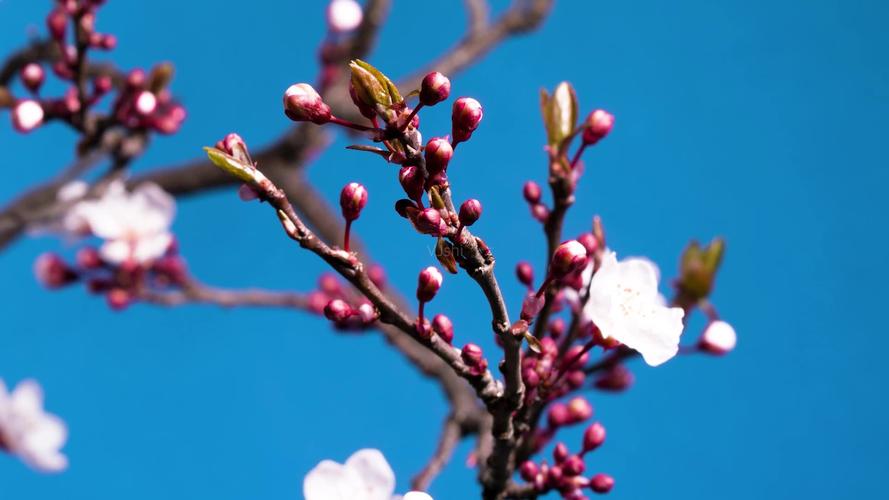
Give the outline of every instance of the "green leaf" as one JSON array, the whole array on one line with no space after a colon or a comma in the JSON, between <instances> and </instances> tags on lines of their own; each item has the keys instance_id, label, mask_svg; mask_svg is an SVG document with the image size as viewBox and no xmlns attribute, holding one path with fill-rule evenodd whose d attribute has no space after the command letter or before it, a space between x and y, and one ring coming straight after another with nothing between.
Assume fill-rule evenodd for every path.
<instances>
[{"instance_id":1,"label":"green leaf","mask_svg":"<svg viewBox=\"0 0 889 500\"><path fill-rule=\"evenodd\" d=\"M387 108L394 104L402 102L403 100L397 88L392 81L381 72L373 66L362 60L356 59L350 62L351 79L353 85L360 100L365 104L372 107L377 105L381 105Z\"/></svg>"},{"instance_id":2,"label":"green leaf","mask_svg":"<svg viewBox=\"0 0 889 500\"><path fill-rule=\"evenodd\" d=\"M564 139L570 136L574 131L576 126L578 111L578 107L576 94L572 86L567 82L562 82L556 88L552 96L546 100L546 105L545 120L547 131L549 144L553 147L559 147Z\"/></svg>"},{"instance_id":3,"label":"green leaf","mask_svg":"<svg viewBox=\"0 0 889 500\"><path fill-rule=\"evenodd\" d=\"M256 169L251 165L249 166L240 162L233 157L214 147L205 147L204 149L207 153L208 157L213 164L232 175L247 183L251 184L255 182L255 175Z\"/></svg>"}]
</instances>

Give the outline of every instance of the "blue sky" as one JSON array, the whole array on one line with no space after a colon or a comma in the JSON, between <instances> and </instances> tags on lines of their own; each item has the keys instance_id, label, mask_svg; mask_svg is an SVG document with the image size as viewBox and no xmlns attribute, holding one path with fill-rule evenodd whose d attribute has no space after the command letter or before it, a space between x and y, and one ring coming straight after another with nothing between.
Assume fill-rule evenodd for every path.
<instances>
[{"instance_id":1,"label":"blue sky","mask_svg":"<svg viewBox=\"0 0 889 500\"><path fill-rule=\"evenodd\" d=\"M604 106L618 117L614 133L586 157L587 169L566 233L581 233L595 213L604 216L611 246L621 255L648 255L671 277L686 240L724 235L729 247L713 301L740 334L739 349L726 358L680 358L656 369L634 364L637 386L622 396L591 394L598 418L608 428L608 441L587 466L616 476L615 499L876 498L887 472L886 330L885 325L887 232L885 117L889 111L889 6L880 1L640 0L635 2L561 1L541 31L498 48L482 64L453 79L454 96L472 95L485 105L485 120L471 142L461 146L449 172L459 197L478 197L486 208L477 230L494 250L505 291L517 308L521 293L511 269L522 258L542 265L543 241L519 194L526 178L545 182L546 166L536 92L568 79L576 86L584 111ZM48 408L69 422L71 469L59 476L39 476L9 457L0 457L0 499L301 498L301 476L323 457L342 460L361 446L383 449L399 478L400 491L433 449L446 408L436 384L422 379L376 335L336 336L322 320L290 312L186 307L168 311L140 305L118 315L80 289L46 293L32 280L31 264L42 250L68 250L52 239L29 239L0 254L0 377L10 382L34 376L46 387ZM99 17L99 29L120 36L115 60L126 68L173 60L178 71L173 87L191 112L180 135L160 139L136 165L138 172L199 156L200 149L233 129L258 147L289 127L280 110L280 94L290 83L315 80L314 53L321 35L324 2L111 1ZM315 258L290 245L265 207L239 203L232 189L181 202L175 229L194 273L210 284L307 290L322 269ZM400 192L392 168L344 149L342 137L309 168L311 177L331 201L344 183L356 180L368 185L371 201L355 228L403 291L413 290L417 271L433 262L425 240L407 229L390 207ZM454 2L399 1L371 62L398 77L445 50L461 31L465 12ZM12 133L4 113L0 127L0 201L5 202L34 183L52 175L72 157L73 136L57 125L25 137ZM470 279L449 276L430 309L452 316L458 343L476 341L492 352L486 308ZM18 48L41 19L50 1L1 0L0 51ZM477 492L472 471L464 467L468 443L431 488L437 499L472 498ZM422 113L426 137L448 132L448 109L434 108ZM242 267L242 255L255 255L251 269ZM570 445L579 441L577 432L564 435ZM700 320L687 333L697 336Z\"/></svg>"}]
</instances>

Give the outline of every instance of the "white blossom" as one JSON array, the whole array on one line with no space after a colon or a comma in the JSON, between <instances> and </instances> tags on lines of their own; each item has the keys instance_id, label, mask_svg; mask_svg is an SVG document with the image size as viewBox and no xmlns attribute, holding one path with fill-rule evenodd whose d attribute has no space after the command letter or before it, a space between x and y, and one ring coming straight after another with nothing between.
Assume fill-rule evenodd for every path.
<instances>
[{"instance_id":1,"label":"white blossom","mask_svg":"<svg viewBox=\"0 0 889 500\"><path fill-rule=\"evenodd\" d=\"M175 214L175 203L172 197L155 184L151 183L141 184L131 192L127 191L123 181L115 181L109 185L103 196L99 199L82 201L74 205L65 217L64 226L68 228L87 227L92 234L105 240L100 250L101 256L110 263L119 264L129 260L142 264L163 256L173 239L169 229Z\"/></svg>"},{"instance_id":2,"label":"white blossom","mask_svg":"<svg viewBox=\"0 0 889 500\"><path fill-rule=\"evenodd\" d=\"M684 312L682 308L666 306L658 291L659 270L651 261L641 258L628 258L618 262L615 252L605 252L601 265L591 279L589 297L583 311L583 319L594 323L606 338L613 338L640 353L648 365L657 366L672 358L678 351L679 339L684 327L683 320Z\"/></svg>"},{"instance_id":3,"label":"white blossom","mask_svg":"<svg viewBox=\"0 0 889 500\"><path fill-rule=\"evenodd\" d=\"M43 408L43 395L41 387L33 379L20 382L12 392L8 392L2 379L0 379L0 450L4 450L16 455L33 468L45 472L58 472L64 470L68 463L67 458L59 452L67 438L67 430L63 421L56 416L45 412Z\"/></svg>"},{"instance_id":4,"label":"white blossom","mask_svg":"<svg viewBox=\"0 0 889 500\"><path fill-rule=\"evenodd\" d=\"M395 488L395 475L382 453L375 449L363 449L356 452L342 464L329 460L322 461L306 475L303 486L304 500L395 500L403 497L393 496ZM433 500L427 494L420 492L409 492L401 500Z\"/></svg>"}]
</instances>

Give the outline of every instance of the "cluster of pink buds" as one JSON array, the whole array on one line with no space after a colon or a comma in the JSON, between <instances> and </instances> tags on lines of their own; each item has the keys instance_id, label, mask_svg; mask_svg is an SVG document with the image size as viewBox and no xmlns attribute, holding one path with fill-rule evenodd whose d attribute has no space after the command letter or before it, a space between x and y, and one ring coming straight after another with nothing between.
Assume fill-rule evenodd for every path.
<instances>
[{"instance_id":1,"label":"cluster of pink buds","mask_svg":"<svg viewBox=\"0 0 889 500\"><path fill-rule=\"evenodd\" d=\"M47 17L47 27L59 57L51 67L53 74L68 85L59 98L40 96L46 77L46 71L41 61L30 62L21 67L18 78L29 97L15 97L7 87L0 88L0 108L10 107L13 127L19 132L26 133L34 130L51 119L64 121L84 134L93 134L118 126L138 131L151 131L163 134L173 134L179 130L185 118L185 109L173 99L167 87L172 76L172 67L167 64L157 66L149 75L139 69L119 78L121 82L115 83L110 73L102 71L95 74L81 75L87 68L87 52L91 49L111 50L117 44L114 35L98 33L95 29L97 10L105 2L97 0L56 0L56 6ZM107 113L97 113L92 120L88 120L88 112L97 106L116 86L119 91ZM81 79L86 80L86 85L80 86Z\"/></svg>"},{"instance_id":2,"label":"cluster of pink buds","mask_svg":"<svg viewBox=\"0 0 889 500\"><path fill-rule=\"evenodd\" d=\"M519 474L522 478L533 486L536 491L541 494L556 491L566 500L579 500L587 498L582 491L587 488L596 493L602 494L607 493L613 488L614 481L611 476L600 473L587 478L583 476L586 469L584 459L585 455L601 446L605 439L605 429L600 423L594 422L587 427L583 435L581 447L578 452L572 454L565 443L559 442L553 448L553 463L549 464L546 460L539 463L529 460L522 463L519 467ZM570 419L569 410L565 409L562 416L557 418ZM591 407L588 414L582 420L588 419L592 412ZM550 413L550 425L552 425L552 413Z\"/></svg>"},{"instance_id":3,"label":"cluster of pink buds","mask_svg":"<svg viewBox=\"0 0 889 500\"><path fill-rule=\"evenodd\" d=\"M471 375L476 376L480 376L485 373L488 367L488 363L483 354L482 348L473 343L468 343L461 349L461 358L466 365Z\"/></svg>"},{"instance_id":4,"label":"cluster of pink buds","mask_svg":"<svg viewBox=\"0 0 889 500\"><path fill-rule=\"evenodd\" d=\"M35 261L34 269L36 280L48 289L57 289L80 282L85 284L88 291L94 294L103 295L112 310L122 310L138 299L141 292L146 289L159 289L182 286L188 279L187 269L184 261L178 254L176 245L172 244L163 257L144 264L129 261L119 264L104 260L100 252L92 247L84 247L78 250L72 263L67 263L61 256L51 253L42 254Z\"/></svg>"},{"instance_id":5,"label":"cluster of pink buds","mask_svg":"<svg viewBox=\"0 0 889 500\"><path fill-rule=\"evenodd\" d=\"M310 311L324 316L333 323L338 330L345 331L362 331L366 330L374 325L379 316L377 309L365 298L349 288L343 286L338 278L332 274L324 273L318 279L317 289L309 294L308 306ZM385 279L380 268L374 265L369 272L371 278L378 287L383 287Z\"/></svg>"},{"instance_id":6,"label":"cluster of pink buds","mask_svg":"<svg viewBox=\"0 0 889 500\"><path fill-rule=\"evenodd\" d=\"M546 223L549 217L549 208L541 202L542 194L541 186L533 181L527 181L523 188L523 194L524 198L529 205L532 217L542 223Z\"/></svg>"}]
</instances>

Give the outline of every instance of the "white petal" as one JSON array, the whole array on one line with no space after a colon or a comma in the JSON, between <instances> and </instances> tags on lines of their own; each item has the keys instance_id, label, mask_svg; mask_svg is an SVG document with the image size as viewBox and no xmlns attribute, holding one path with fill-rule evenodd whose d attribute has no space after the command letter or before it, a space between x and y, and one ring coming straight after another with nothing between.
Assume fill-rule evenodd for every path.
<instances>
[{"instance_id":1,"label":"white petal","mask_svg":"<svg viewBox=\"0 0 889 500\"><path fill-rule=\"evenodd\" d=\"M363 449L354 453L346 462L346 467L356 471L363 481L364 495L360 498L368 500L389 500L395 490L395 474L381 452L375 449Z\"/></svg>"},{"instance_id":2,"label":"white petal","mask_svg":"<svg viewBox=\"0 0 889 500\"><path fill-rule=\"evenodd\" d=\"M58 189L56 196L59 201L66 202L78 200L86 194L89 188L88 183L80 180L76 180L67 183Z\"/></svg>"},{"instance_id":3,"label":"white petal","mask_svg":"<svg viewBox=\"0 0 889 500\"><path fill-rule=\"evenodd\" d=\"M712 350L723 353L727 353L735 348L737 341L737 336L733 327L728 322L718 320L710 323L706 328L703 334L702 341L705 345L709 346Z\"/></svg>"},{"instance_id":4,"label":"white petal","mask_svg":"<svg viewBox=\"0 0 889 500\"><path fill-rule=\"evenodd\" d=\"M172 236L168 232L151 236L143 237L136 242L134 248L133 257L136 262L143 263L151 261L163 256L169 247L172 241Z\"/></svg>"},{"instance_id":5,"label":"white petal","mask_svg":"<svg viewBox=\"0 0 889 500\"><path fill-rule=\"evenodd\" d=\"M424 492L412 491L404 495L403 500L433 500L433 498L428 494Z\"/></svg>"},{"instance_id":6,"label":"white petal","mask_svg":"<svg viewBox=\"0 0 889 500\"><path fill-rule=\"evenodd\" d=\"M113 264L121 264L130 259L132 252L132 247L126 240L108 240L100 248L100 254L103 259Z\"/></svg>"},{"instance_id":7,"label":"white petal","mask_svg":"<svg viewBox=\"0 0 889 500\"><path fill-rule=\"evenodd\" d=\"M126 215L126 208L117 202L85 202L72 212L85 220L93 234L104 239L113 239L123 237L126 231L126 227L124 219Z\"/></svg>"},{"instance_id":8,"label":"white petal","mask_svg":"<svg viewBox=\"0 0 889 500\"><path fill-rule=\"evenodd\" d=\"M363 500L362 491L363 482L357 472L344 465L325 459L309 472L304 479L303 490L305 500Z\"/></svg>"},{"instance_id":9,"label":"white petal","mask_svg":"<svg viewBox=\"0 0 889 500\"><path fill-rule=\"evenodd\" d=\"M43 391L39 384L33 380L24 380L18 384L11 394L10 403L12 410L18 414L25 415L32 415L42 413L43 403Z\"/></svg>"}]
</instances>

